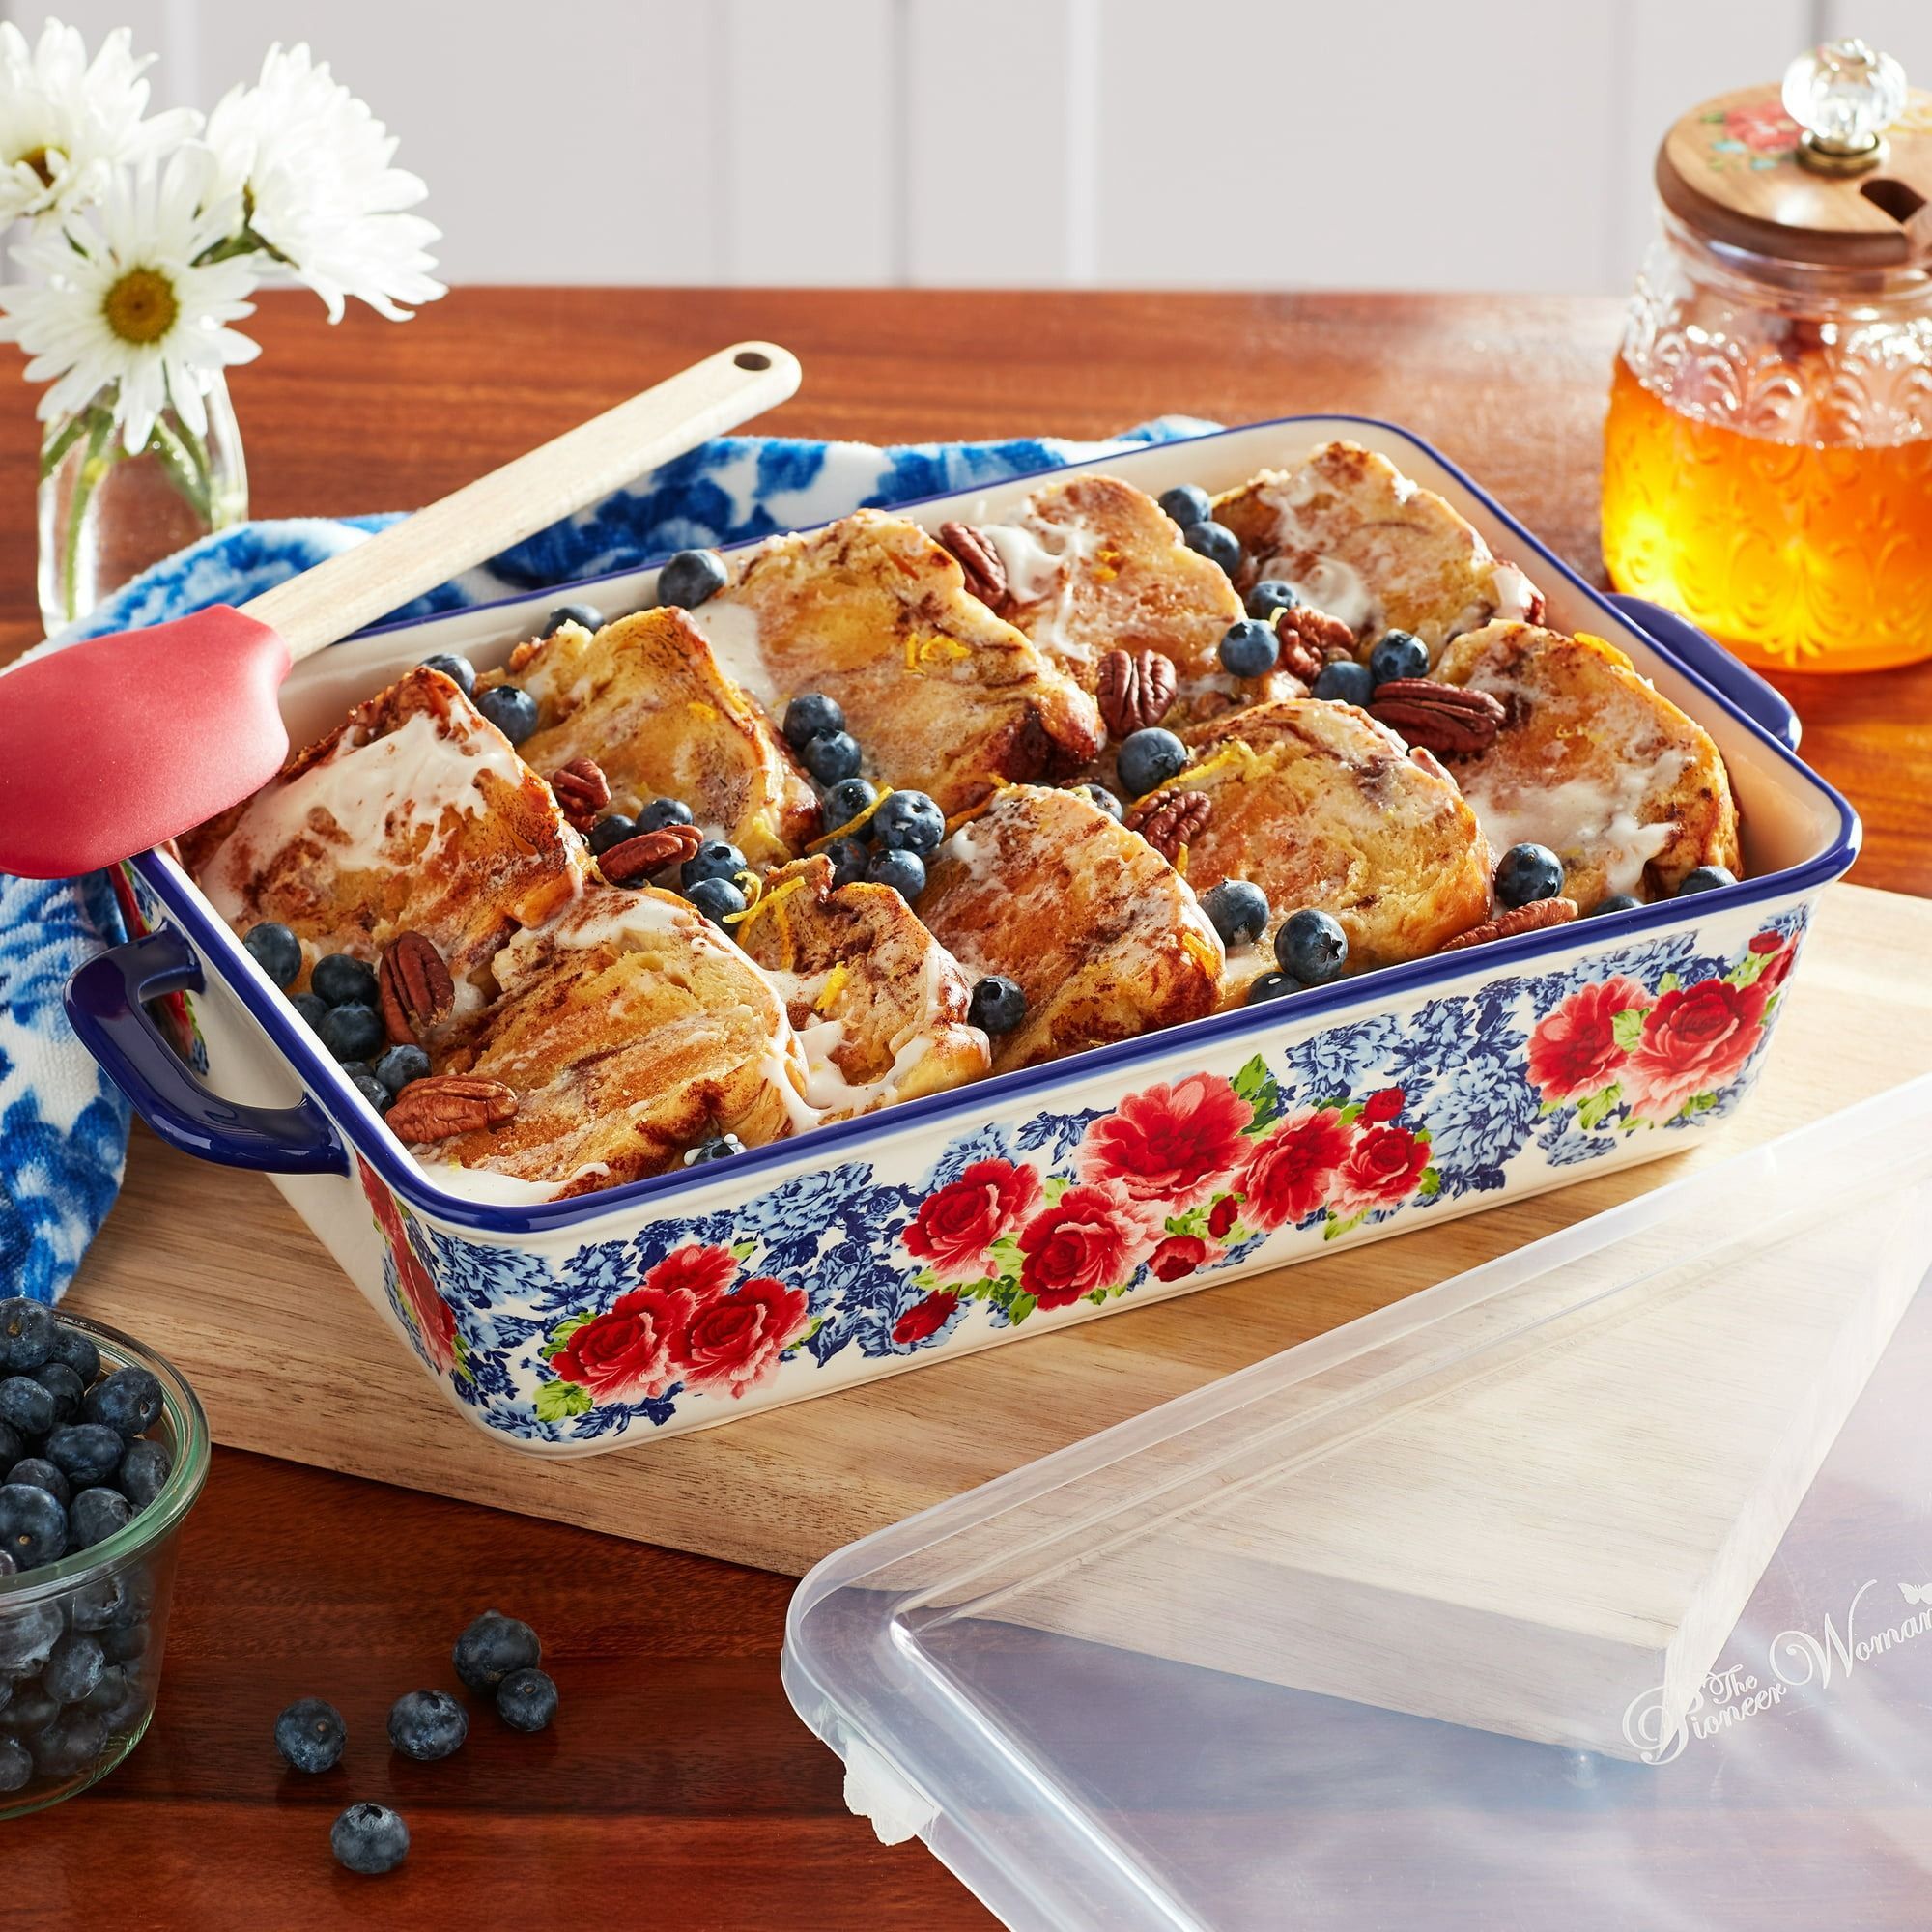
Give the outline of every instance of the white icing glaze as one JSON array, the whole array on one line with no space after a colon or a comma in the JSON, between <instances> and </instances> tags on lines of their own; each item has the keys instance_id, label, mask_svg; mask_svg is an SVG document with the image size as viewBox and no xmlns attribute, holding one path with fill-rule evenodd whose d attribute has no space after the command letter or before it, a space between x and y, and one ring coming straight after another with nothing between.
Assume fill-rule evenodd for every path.
<instances>
[{"instance_id":1,"label":"white icing glaze","mask_svg":"<svg viewBox=\"0 0 1932 1932\"><path fill-rule=\"evenodd\" d=\"M564 1182L536 1182L500 1173L486 1166L465 1167L452 1162L416 1156L416 1163L430 1184L451 1194L488 1205L517 1206L551 1200L580 1176L574 1175ZM588 1168L578 1172L587 1174Z\"/></svg>"},{"instance_id":2,"label":"white icing glaze","mask_svg":"<svg viewBox=\"0 0 1932 1932\"><path fill-rule=\"evenodd\" d=\"M769 710L775 710L781 698L761 649L757 613L725 591L687 614L707 639L717 661L724 672Z\"/></svg>"},{"instance_id":3,"label":"white icing glaze","mask_svg":"<svg viewBox=\"0 0 1932 1932\"><path fill-rule=\"evenodd\" d=\"M965 865L972 884L978 885L1000 865L1000 843L997 832L982 818L968 821L958 829L941 849L940 855Z\"/></svg>"},{"instance_id":4,"label":"white icing glaze","mask_svg":"<svg viewBox=\"0 0 1932 1932\"><path fill-rule=\"evenodd\" d=\"M1078 557L1083 548L1076 540L1076 532L1067 526L1043 524L1030 519L1026 524L993 524L977 526L1001 558L1011 596L1022 604L1040 601L1060 582L1070 562Z\"/></svg>"},{"instance_id":5,"label":"white icing glaze","mask_svg":"<svg viewBox=\"0 0 1932 1932\"><path fill-rule=\"evenodd\" d=\"M1300 573L1295 585L1309 605L1349 625L1359 637L1375 620L1377 603L1357 570L1344 559L1330 555L1320 555L1312 566Z\"/></svg>"},{"instance_id":6,"label":"white icing glaze","mask_svg":"<svg viewBox=\"0 0 1932 1932\"><path fill-rule=\"evenodd\" d=\"M846 1076L834 1056L844 1041L844 1022L833 1017L801 1029L796 1036L806 1055L808 1068L807 1102L825 1113L856 1114L897 1098L903 1078L923 1059L933 1043L928 1034L916 1030L901 1043L886 1072L873 1081L854 1084Z\"/></svg>"},{"instance_id":7,"label":"white icing glaze","mask_svg":"<svg viewBox=\"0 0 1932 1932\"><path fill-rule=\"evenodd\" d=\"M1492 571L1492 582L1495 600L1494 619L1505 621L1527 622L1531 611L1537 609L1541 601L1540 594L1526 574L1514 564L1496 562Z\"/></svg>"},{"instance_id":8,"label":"white icing glaze","mask_svg":"<svg viewBox=\"0 0 1932 1932\"><path fill-rule=\"evenodd\" d=\"M1670 749L1650 763L1622 766L1612 785L1579 778L1528 792L1513 784L1506 799L1484 784L1481 771L1471 772L1463 785L1464 793L1497 857L1514 844L1531 840L1548 846L1567 862L1582 856L1603 864L1609 893L1632 893L1639 886L1645 866L1666 847L1676 829L1674 821L1641 822L1637 814L1645 799L1673 785L1689 761L1685 753Z\"/></svg>"},{"instance_id":9,"label":"white icing glaze","mask_svg":"<svg viewBox=\"0 0 1932 1932\"><path fill-rule=\"evenodd\" d=\"M786 1111L792 1133L808 1132L821 1123L822 1114L793 1084L792 1073L794 1062L782 1053L768 1051L761 1059L759 1068L761 1075L777 1092ZM799 1037L794 1033L790 1037L794 1043Z\"/></svg>"}]
</instances>

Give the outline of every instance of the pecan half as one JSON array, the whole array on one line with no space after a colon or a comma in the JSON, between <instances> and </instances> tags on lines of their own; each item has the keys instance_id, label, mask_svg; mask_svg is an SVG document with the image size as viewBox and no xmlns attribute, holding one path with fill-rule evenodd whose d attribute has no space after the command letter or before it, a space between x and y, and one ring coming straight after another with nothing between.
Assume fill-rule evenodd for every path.
<instances>
[{"instance_id":1,"label":"pecan half","mask_svg":"<svg viewBox=\"0 0 1932 1932\"><path fill-rule=\"evenodd\" d=\"M999 552L980 530L961 522L950 521L941 524L937 539L961 566L968 590L996 614L1003 612L1009 601L1009 587L1005 566Z\"/></svg>"},{"instance_id":2,"label":"pecan half","mask_svg":"<svg viewBox=\"0 0 1932 1932\"><path fill-rule=\"evenodd\" d=\"M586 756L573 760L552 775L551 785L565 818L579 833L587 835L601 810L610 804L611 794L608 779L594 759Z\"/></svg>"},{"instance_id":3,"label":"pecan half","mask_svg":"<svg viewBox=\"0 0 1932 1932\"><path fill-rule=\"evenodd\" d=\"M1351 628L1340 619L1307 605L1295 605L1283 610L1277 623L1277 638L1281 647L1281 667L1310 684L1325 663L1355 656L1355 639Z\"/></svg>"},{"instance_id":4,"label":"pecan half","mask_svg":"<svg viewBox=\"0 0 1932 1932\"><path fill-rule=\"evenodd\" d=\"M631 884L657 872L674 862L680 863L692 857L703 841L703 834L694 825L670 825L623 841L601 854L599 865L606 880L612 884Z\"/></svg>"},{"instance_id":5,"label":"pecan half","mask_svg":"<svg viewBox=\"0 0 1932 1932\"><path fill-rule=\"evenodd\" d=\"M1576 902L1564 897L1553 897L1519 907L1499 909L1492 918L1444 943L1437 951L1444 952L1466 949L1490 941L1570 923L1578 917L1579 908Z\"/></svg>"},{"instance_id":6,"label":"pecan half","mask_svg":"<svg viewBox=\"0 0 1932 1932\"><path fill-rule=\"evenodd\" d=\"M410 1044L451 1013L454 1005L455 991L451 973L432 941L418 931L407 930L397 936L384 951L378 971L379 1003L388 1039L394 1044Z\"/></svg>"},{"instance_id":7,"label":"pecan half","mask_svg":"<svg viewBox=\"0 0 1932 1932\"><path fill-rule=\"evenodd\" d=\"M475 1076L431 1075L406 1084L385 1116L388 1125L405 1143L419 1144L503 1125L517 1115L519 1100L514 1091L502 1082Z\"/></svg>"},{"instance_id":8,"label":"pecan half","mask_svg":"<svg viewBox=\"0 0 1932 1932\"><path fill-rule=\"evenodd\" d=\"M1492 694L1423 678L1388 679L1376 689L1368 708L1372 716L1403 736L1412 747L1419 745L1442 756L1478 753L1492 744L1505 717L1504 705Z\"/></svg>"},{"instance_id":9,"label":"pecan half","mask_svg":"<svg viewBox=\"0 0 1932 1932\"><path fill-rule=\"evenodd\" d=\"M1157 724L1173 705L1178 686L1176 667L1166 655L1149 648L1135 653L1117 647L1103 654L1096 672L1095 699L1110 735L1118 740L1136 730Z\"/></svg>"},{"instance_id":10,"label":"pecan half","mask_svg":"<svg viewBox=\"0 0 1932 1932\"><path fill-rule=\"evenodd\" d=\"M1210 821L1213 803L1208 795L1200 791L1171 790L1154 793L1129 810L1124 818L1125 827L1136 832L1172 864L1178 864L1180 848L1195 839Z\"/></svg>"}]
</instances>

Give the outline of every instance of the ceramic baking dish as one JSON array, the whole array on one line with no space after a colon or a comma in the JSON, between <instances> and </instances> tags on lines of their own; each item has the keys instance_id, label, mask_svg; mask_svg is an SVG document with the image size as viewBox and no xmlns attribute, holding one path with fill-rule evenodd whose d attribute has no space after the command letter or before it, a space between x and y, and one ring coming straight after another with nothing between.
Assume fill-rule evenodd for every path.
<instances>
[{"instance_id":1,"label":"ceramic baking dish","mask_svg":"<svg viewBox=\"0 0 1932 1932\"><path fill-rule=\"evenodd\" d=\"M151 851L122 868L133 938L82 969L69 993L76 1028L149 1123L173 1144L218 1162L265 1171L466 1416L522 1448L564 1456L695 1428L1406 1230L1667 1152L1740 1104L1757 1074L1816 894L1852 864L1860 830L1849 806L1796 758L1797 722L1782 697L1701 635L1652 608L1598 595L1434 449L1398 427L1356 418L1299 416L1095 462L1151 493L1184 481L1224 489L1336 435L1358 439L1449 499L1547 591L1551 624L1606 636L1718 740L1742 809L1747 877L1734 887L1379 971L838 1123L721 1162L559 1203L494 1203L436 1186L387 1131L174 861ZM294 744L319 736L355 702L435 650L463 649L483 668L498 663L564 591L367 632L299 666L282 694ZM913 505L918 521L995 521L1037 485L1037 477ZM611 614L646 603L656 572L639 570L582 586ZM1161 1122L1181 1108L1191 1122L1176 1154Z\"/></svg>"}]
</instances>

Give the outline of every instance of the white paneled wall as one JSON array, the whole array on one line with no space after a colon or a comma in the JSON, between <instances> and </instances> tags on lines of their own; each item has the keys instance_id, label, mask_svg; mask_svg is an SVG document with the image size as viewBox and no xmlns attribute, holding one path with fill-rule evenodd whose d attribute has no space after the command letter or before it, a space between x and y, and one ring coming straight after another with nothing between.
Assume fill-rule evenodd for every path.
<instances>
[{"instance_id":1,"label":"white paneled wall","mask_svg":"<svg viewBox=\"0 0 1932 1932\"><path fill-rule=\"evenodd\" d=\"M1672 117L1704 96L1779 72L1791 54L1824 33L1864 32L1932 86L1932 0L46 0L92 37L124 22L159 56L159 98L204 105L255 68L268 41L307 39L403 137L399 159L429 180L447 275L468 282L1065 284L1622 291L1650 224L1650 156ZM0 12L33 29L43 7L0 0Z\"/></svg>"}]
</instances>

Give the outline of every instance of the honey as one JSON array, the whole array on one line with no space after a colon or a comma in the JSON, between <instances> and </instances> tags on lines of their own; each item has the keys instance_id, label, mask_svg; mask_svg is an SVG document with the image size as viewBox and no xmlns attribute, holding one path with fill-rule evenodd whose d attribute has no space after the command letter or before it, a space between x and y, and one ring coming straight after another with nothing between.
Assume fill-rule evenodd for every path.
<instances>
[{"instance_id":1,"label":"honey","mask_svg":"<svg viewBox=\"0 0 1932 1932\"><path fill-rule=\"evenodd\" d=\"M1802 670L1843 671L1883 668L1932 657L1932 437L1861 446L1780 441L1681 412L1643 384L1621 355L1613 376L1605 439L1602 550L1614 586L1677 610L1754 665Z\"/></svg>"}]
</instances>

